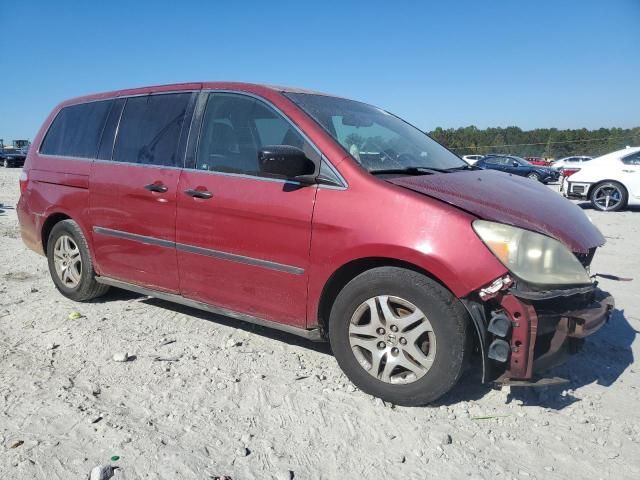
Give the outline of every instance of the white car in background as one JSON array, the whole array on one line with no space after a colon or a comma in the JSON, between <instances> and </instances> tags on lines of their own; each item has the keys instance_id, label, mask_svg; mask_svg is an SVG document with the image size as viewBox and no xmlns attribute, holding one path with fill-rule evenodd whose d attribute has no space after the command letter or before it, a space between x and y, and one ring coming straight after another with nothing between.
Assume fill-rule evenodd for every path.
<instances>
[{"instance_id":1,"label":"white car in background","mask_svg":"<svg viewBox=\"0 0 640 480\"><path fill-rule=\"evenodd\" d=\"M617 211L628 205L640 205L640 147L629 147L596 158L580 165L578 170L570 176L563 179L562 192L564 196L573 199L590 200L594 208L603 211Z\"/></svg>"},{"instance_id":2,"label":"white car in background","mask_svg":"<svg viewBox=\"0 0 640 480\"><path fill-rule=\"evenodd\" d=\"M465 155L461 158L464 160L469 164L473 166L476 162L484 157L484 155Z\"/></svg>"},{"instance_id":3,"label":"white car in background","mask_svg":"<svg viewBox=\"0 0 640 480\"><path fill-rule=\"evenodd\" d=\"M589 161L593 159L593 157L587 156L570 156L554 161L551 167L561 170L564 168L570 168L579 167L583 163Z\"/></svg>"}]
</instances>

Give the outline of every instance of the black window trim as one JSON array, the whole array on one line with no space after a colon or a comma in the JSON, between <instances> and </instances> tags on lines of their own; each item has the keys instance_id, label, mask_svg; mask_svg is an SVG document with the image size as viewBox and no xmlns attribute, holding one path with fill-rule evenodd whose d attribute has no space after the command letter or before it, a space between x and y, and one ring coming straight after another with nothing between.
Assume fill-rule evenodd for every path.
<instances>
[{"instance_id":1,"label":"black window trim","mask_svg":"<svg viewBox=\"0 0 640 480\"><path fill-rule=\"evenodd\" d=\"M203 118L206 104L210 94L230 94L247 97L261 102L270 108L283 118L316 152L321 160L320 173L324 167L330 169L334 176L339 181L340 185L322 184L317 184L318 188L336 189L343 190L348 188L348 184L342 175L306 134L283 112L269 100L254 93L234 90L212 88L201 90L194 112L190 129L184 168L186 170L213 175L228 176L281 183L299 184L299 182L283 179L236 173L197 169L194 164L196 151L199 144L202 131Z\"/></svg>"},{"instance_id":2,"label":"black window trim","mask_svg":"<svg viewBox=\"0 0 640 480\"><path fill-rule=\"evenodd\" d=\"M179 90L175 91L159 92L114 97L114 99L124 99L125 102L120 112L113 138L112 150L110 159L94 159L94 161L121 165L126 165L150 168L173 169L183 169L185 164L187 140L193 119L194 115L194 107L198 96L199 90ZM178 145L177 145L179 156L178 160L182 160L181 165L175 166L144 164L122 161L113 160L113 154L119 133L122 117L126 108L127 101L131 98L152 96L170 94L181 94L184 93L191 93L185 112L185 116L178 139ZM185 132L186 124L189 123L189 131Z\"/></svg>"},{"instance_id":3,"label":"black window trim","mask_svg":"<svg viewBox=\"0 0 640 480\"><path fill-rule=\"evenodd\" d=\"M120 123L127 99L137 97L157 95L187 93L191 93L192 97L189 101L185 115L192 114L193 110L189 111L189 106L195 102L193 96L194 93L199 93L200 89L192 89L190 90L176 90L145 93L130 95L118 95L111 97L93 99L65 105L60 108L53 119L47 127L47 131L40 142L36 151L39 156L50 158L58 158L67 160L71 160L108 162L118 164L135 165L154 168L184 168L179 166L179 167L144 164L134 164L130 162L124 162L101 159L97 158L98 152L108 117L114 101L118 99L124 99L125 101L118 120L114 134L114 139L111 158L113 158L113 150L119 131ZM53 124L64 108L92 103L103 101L111 101L112 103L105 119L105 124L102 129L95 156L94 158L73 156L44 154L40 151L49 132ZM184 125L188 122L183 122L179 144L182 144L182 132L184 132ZM185 157L183 154L182 158L184 166Z\"/></svg>"},{"instance_id":4,"label":"black window trim","mask_svg":"<svg viewBox=\"0 0 640 480\"><path fill-rule=\"evenodd\" d=\"M214 89L205 89L177 90L114 96L106 98L98 98L66 105L59 110L47 128L47 132L38 146L37 152L39 156L84 161L99 162L128 165L133 165L148 168L182 169L215 175L232 176L272 182L298 184L298 182L289 180L234 173L199 170L186 163L193 158L196 148L200 140L202 117L209 93L225 93L246 96L262 102L279 114L314 149L321 159L320 174L325 166L341 184L317 184L319 188L343 190L348 189L348 182L308 136L281 110L266 98L252 93L243 91L212 88ZM191 114L191 119L183 123L183 133L186 123L190 124L184 144L182 144L182 133L179 142L184 147L183 166L166 166L146 164L135 164L128 162L115 161L111 159L104 159L43 154L40 149L51 127L63 108L76 105L101 101L113 101L124 98L125 102L121 111L115 130L111 158L113 158L113 149L118 136L122 115L126 106L126 101L130 98L155 95L176 94L179 93L189 93L194 94L187 109L187 114ZM197 135L193 134L197 128Z\"/></svg>"},{"instance_id":5,"label":"black window trim","mask_svg":"<svg viewBox=\"0 0 640 480\"><path fill-rule=\"evenodd\" d=\"M99 98L65 105L59 109L54 117L47 127L47 130L39 144L36 151L38 156L50 158L59 158L71 160L94 161L97 156L105 126L111 110L113 106L113 101L120 97L109 97L105 98ZM49 134L54 123L64 109L67 108L96 102L111 102L101 130L94 158L89 157L75 156L62 155L46 154L41 152L41 149L44 144L46 139Z\"/></svg>"}]
</instances>

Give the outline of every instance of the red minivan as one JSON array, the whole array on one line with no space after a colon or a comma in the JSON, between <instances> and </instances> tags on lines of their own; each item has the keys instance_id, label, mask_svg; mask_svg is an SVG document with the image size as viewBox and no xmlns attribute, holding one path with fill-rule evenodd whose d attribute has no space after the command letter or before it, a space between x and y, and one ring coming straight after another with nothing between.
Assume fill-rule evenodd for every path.
<instances>
[{"instance_id":1,"label":"red minivan","mask_svg":"<svg viewBox=\"0 0 640 480\"><path fill-rule=\"evenodd\" d=\"M371 105L323 94L287 88L223 82L169 85L111 92L69 100L55 108L35 138L20 179L21 197L17 208L25 245L47 256L52 279L63 296L83 302L104 294L109 287L121 288L290 332L314 340L329 340L336 359L349 378L362 390L398 405L421 405L437 399L455 385L469 360L479 363L485 381L531 382L568 351L573 351L608 319L614 301L589 278L589 263L605 238L578 207L538 183L499 172L476 169L400 118Z\"/></svg>"}]
</instances>

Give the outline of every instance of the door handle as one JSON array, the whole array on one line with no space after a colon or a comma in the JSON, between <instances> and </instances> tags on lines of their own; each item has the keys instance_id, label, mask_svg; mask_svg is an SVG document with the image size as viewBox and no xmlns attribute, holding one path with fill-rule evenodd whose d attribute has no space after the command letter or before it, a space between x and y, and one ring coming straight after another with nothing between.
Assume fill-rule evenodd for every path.
<instances>
[{"instance_id":1,"label":"door handle","mask_svg":"<svg viewBox=\"0 0 640 480\"><path fill-rule=\"evenodd\" d=\"M168 187L161 183L152 183L144 186L144 188L152 192L156 192L163 193L168 191Z\"/></svg>"},{"instance_id":2,"label":"door handle","mask_svg":"<svg viewBox=\"0 0 640 480\"><path fill-rule=\"evenodd\" d=\"M210 199L213 195L210 191L203 190L188 189L183 192L187 195L196 198L206 199Z\"/></svg>"}]
</instances>

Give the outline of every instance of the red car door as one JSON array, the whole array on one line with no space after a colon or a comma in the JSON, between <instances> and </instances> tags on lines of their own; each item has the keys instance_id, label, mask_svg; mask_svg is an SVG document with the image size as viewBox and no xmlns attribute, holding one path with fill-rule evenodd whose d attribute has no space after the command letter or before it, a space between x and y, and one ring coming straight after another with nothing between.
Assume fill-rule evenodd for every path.
<instances>
[{"instance_id":1,"label":"red car door","mask_svg":"<svg viewBox=\"0 0 640 480\"><path fill-rule=\"evenodd\" d=\"M297 326L304 326L306 319L307 278L313 209L317 188L300 186L279 178L266 178L258 172L257 152L263 145L286 144L301 147L311 157L318 154L285 118L260 100L240 94L211 93L206 100L197 148L180 177L177 202L176 242L182 295L240 313Z\"/></svg>"},{"instance_id":2,"label":"red car door","mask_svg":"<svg viewBox=\"0 0 640 480\"><path fill-rule=\"evenodd\" d=\"M167 291L179 292L179 285L175 241L176 197L180 173L184 158L184 150L189 122L185 120L195 97L191 92L148 95L117 100L107 122L98 157L92 166L90 178L90 215L93 232L93 245L99 273L104 276Z\"/></svg>"}]
</instances>

